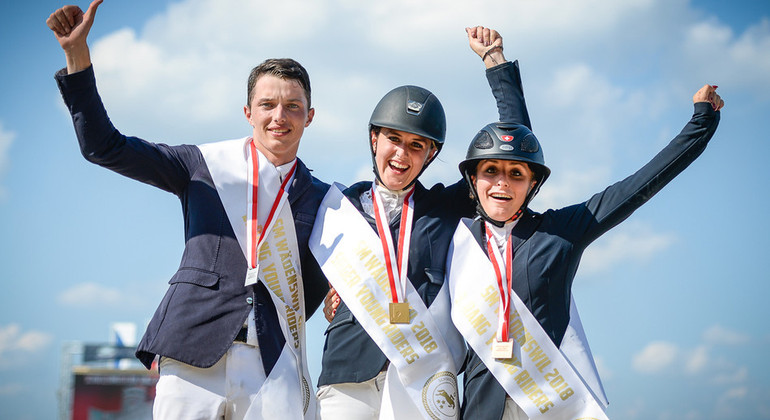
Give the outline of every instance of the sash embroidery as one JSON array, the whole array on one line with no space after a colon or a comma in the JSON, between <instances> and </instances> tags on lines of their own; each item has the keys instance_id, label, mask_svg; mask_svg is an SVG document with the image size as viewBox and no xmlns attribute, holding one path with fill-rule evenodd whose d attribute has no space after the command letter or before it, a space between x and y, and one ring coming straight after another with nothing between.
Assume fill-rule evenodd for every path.
<instances>
[{"instance_id":1,"label":"sash embroidery","mask_svg":"<svg viewBox=\"0 0 770 420\"><path fill-rule=\"evenodd\" d=\"M523 303L516 293L509 293L510 304L509 331L515 347L512 357L504 359L494 359L491 344L495 341L497 333L492 327L497 320L500 307L500 293L493 264L477 244L468 227L470 220L464 219L458 226L451 245L447 265L447 275L452 303L451 315L456 326L506 392L530 418L547 419L607 419L605 413L584 383L580 373L575 371Z\"/></svg>"},{"instance_id":2,"label":"sash embroidery","mask_svg":"<svg viewBox=\"0 0 770 420\"><path fill-rule=\"evenodd\" d=\"M410 418L455 419L460 414L455 373L464 354L462 340L452 325L448 312L448 291L443 287L431 308L427 308L409 281L405 281L404 295L410 306L411 324L390 324L388 317L388 307L391 302L390 288L382 244L367 222L341 192L342 187L337 183L330 188L319 210L309 242L310 248L327 277L358 321L391 362L386 379L380 418Z\"/></svg>"},{"instance_id":3,"label":"sash embroidery","mask_svg":"<svg viewBox=\"0 0 770 420\"><path fill-rule=\"evenodd\" d=\"M315 418L315 392L311 392L310 377L306 360L304 298L301 271L301 267L297 259L298 253L296 237L290 205L285 202L267 236L259 249L259 278L267 287L279 315L280 327L287 340L284 349L288 348L289 352L283 351L278 362L285 358L288 365L293 368L288 370L287 376L299 379L298 389L293 390L294 394L286 396L296 405L298 395L302 395L302 411L307 419ZM285 417L285 408L274 413L280 418ZM272 397L268 395L265 400Z\"/></svg>"}]
</instances>

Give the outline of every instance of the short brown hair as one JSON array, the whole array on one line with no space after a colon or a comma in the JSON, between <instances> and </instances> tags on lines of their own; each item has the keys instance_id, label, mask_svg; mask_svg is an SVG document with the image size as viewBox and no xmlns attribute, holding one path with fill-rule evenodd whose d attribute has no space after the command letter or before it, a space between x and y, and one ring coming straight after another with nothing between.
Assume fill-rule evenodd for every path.
<instances>
[{"instance_id":1,"label":"short brown hair","mask_svg":"<svg viewBox=\"0 0 770 420\"><path fill-rule=\"evenodd\" d=\"M309 74L303 66L298 62L289 58L274 59L266 60L251 70L248 80L247 91L247 106L251 105L252 96L254 87L258 78L264 75L271 75L284 80L296 80L304 90L309 109L311 106L311 90Z\"/></svg>"}]
</instances>

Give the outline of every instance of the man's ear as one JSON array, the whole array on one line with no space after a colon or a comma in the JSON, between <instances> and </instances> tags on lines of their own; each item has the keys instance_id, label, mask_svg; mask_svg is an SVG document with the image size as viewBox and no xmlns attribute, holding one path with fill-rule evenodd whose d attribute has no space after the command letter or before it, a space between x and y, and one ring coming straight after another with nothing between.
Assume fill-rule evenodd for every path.
<instances>
[{"instance_id":1,"label":"man's ear","mask_svg":"<svg viewBox=\"0 0 770 420\"><path fill-rule=\"evenodd\" d=\"M250 118L251 118L251 114L250 107L248 106L244 106L243 111L244 109L244 114L249 124L253 126L253 125Z\"/></svg>"},{"instance_id":2,"label":"man's ear","mask_svg":"<svg viewBox=\"0 0 770 420\"><path fill-rule=\"evenodd\" d=\"M307 121L306 119L305 127L308 127L312 121L314 117L315 110L314 108L310 108L308 112Z\"/></svg>"}]
</instances>

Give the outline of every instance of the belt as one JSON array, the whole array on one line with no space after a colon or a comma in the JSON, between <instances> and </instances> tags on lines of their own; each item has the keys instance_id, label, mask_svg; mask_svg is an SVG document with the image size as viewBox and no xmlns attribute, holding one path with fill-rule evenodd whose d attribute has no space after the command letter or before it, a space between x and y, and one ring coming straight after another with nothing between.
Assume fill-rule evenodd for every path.
<instances>
[{"instance_id":1,"label":"belt","mask_svg":"<svg viewBox=\"0 0 770 420\"><path fill-rule=\"evenodd\" d=\"M234 340L234 342L238 342L245 343L247 342L247 333L248 329L245 326L240 329Z\"/></svg>"}]
</instances>

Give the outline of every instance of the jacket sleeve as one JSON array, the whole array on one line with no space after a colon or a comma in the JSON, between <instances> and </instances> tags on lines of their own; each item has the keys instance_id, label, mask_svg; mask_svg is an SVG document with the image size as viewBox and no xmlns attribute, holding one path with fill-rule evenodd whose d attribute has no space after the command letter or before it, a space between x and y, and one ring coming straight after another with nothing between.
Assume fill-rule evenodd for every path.
<instances>
[{"instance_id":1,"label":"jacket sleeve","mask_svg":"<svg viewBox=\"0 0 770 420\"><path fill-rule=\"evenodd\" d=\"M153 143L134 137L123 136L111 123L97 91L93 66L82 71L66 75L66 69L59 70L55 77L65 103L71 115L82 154L89 161L126 176L157 187L180 196L185 189L195 168L202 163L202 156L196 146L171 146Z\"/></svg>"},{"instance_id":2,"label":"jacket sleeve","mask_svg":"<svg viewBox=\"0 0 770 420\"><path fill-rule=\"evenodd\" d=\"M513 122L522 124L532 129L524 97L519 68L518 61L504 63L486 70L487 79L497 104L500 122Z\"/></svg>"},{"instance_id":3,"label":"jacket sleeve","mask_svg":"<svg viewBox=\"0 0 770 420\"><path fill-rule=\"evenodd\" d=\"M586 245L627 218L637 209L663 188L694 161L705 149L716 130L720 117L720 112L714 111L709 103L697 103L693 105L695 110L691 119L674 139L646 164L634 174L596 194L584 203L561 210L576 212L568 220L572 228L583 226L577 229L582 235L581 242Z\"/></svg>"}]
</instances>

